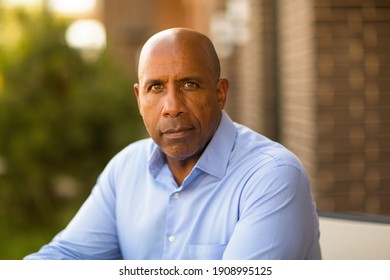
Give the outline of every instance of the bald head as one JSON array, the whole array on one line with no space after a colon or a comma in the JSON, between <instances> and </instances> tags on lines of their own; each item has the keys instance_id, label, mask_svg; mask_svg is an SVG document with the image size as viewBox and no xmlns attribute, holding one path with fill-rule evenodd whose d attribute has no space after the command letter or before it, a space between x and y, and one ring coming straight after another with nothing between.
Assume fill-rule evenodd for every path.
<instances>
[{"instance_id":1,"label":"bald head","mask_svg":"<svg viewBox=\"0 0 390 280\"><path fill-rule=\"evenodd\" d=\"M138 72L139 78L141 78L144 68L147 64L149 59L157 57L162 53L166 54L170 53L174 59L179 56L184 56L180 59L185 59L186 55L191 55L197 57L201 60L206 70L209 70L216 80L220 77L220 64L218 56L210 39L205 35L192 29L182 28L172 28L170 29L164 30L152 36L144 45L141 51L138 68Z\"/></svg>"}]
</instances>

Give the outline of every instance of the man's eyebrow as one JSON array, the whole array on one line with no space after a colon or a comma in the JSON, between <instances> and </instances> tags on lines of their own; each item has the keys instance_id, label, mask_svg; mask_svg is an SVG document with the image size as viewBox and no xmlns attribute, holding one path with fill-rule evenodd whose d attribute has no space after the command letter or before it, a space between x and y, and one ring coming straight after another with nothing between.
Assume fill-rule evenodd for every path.
<instances>
[{"instance_id":1,"label":"man's eyebrow","mask_svg":"<svg viewBox=\"0 0 390 280\"><path fill-rule=\"evenodd\" d=\"M150 80L146 80L144 83L146 86L155 84L159 84L164 83L164 81L160 79L148 79Z\"/></svg>"},{"instance_id":2,"label":"man's eyebrow","mask_svg":"<svg viewBox=\"0 0 390 280\"><path fill-rule=\"evenodd\" d=\"M191 76L189 77L185 77L177 80L178 83L189 82L193 81L199 83L200 83L201 79L196 77L191 77Z\"/></svg>"}]
</instances>

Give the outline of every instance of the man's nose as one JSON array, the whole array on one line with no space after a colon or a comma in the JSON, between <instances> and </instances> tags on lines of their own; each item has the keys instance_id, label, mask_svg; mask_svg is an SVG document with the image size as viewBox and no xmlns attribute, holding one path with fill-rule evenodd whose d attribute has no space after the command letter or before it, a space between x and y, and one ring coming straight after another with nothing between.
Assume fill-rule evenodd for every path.
<instances>
[{"instance_id":1,"label":"man's nose","mask_svg":"<svg viewBox=\"0 0 390 280\"><path fill-rule=\"evenodd\" d=\"M170 87L167 91L165 96L164 97L164 106L162 112L162 114L166 117L177 117L185 113L184 97L182 92L181 92L179 88L175 87Z\"/></svg>"}]
</instances>

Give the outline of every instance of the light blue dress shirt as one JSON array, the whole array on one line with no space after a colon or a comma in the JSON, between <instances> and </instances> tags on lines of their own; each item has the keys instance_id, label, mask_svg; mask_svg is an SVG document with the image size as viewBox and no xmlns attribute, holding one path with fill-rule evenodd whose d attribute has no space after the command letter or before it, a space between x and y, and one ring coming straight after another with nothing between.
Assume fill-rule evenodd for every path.
<instances>
[{"instance_id":1,"label":"light blue dress shirt","mask_svg":"<svg viewBox=\"0 0 390 280\"><path fill-rule=\"evenodd\" d=\"M306 174L297 158L284 147L239 124L233 123L224 111L220 126L196 165L181 186L177 185L167 165L163 154L151 139L142 140L130 145L113 158L100 176L90 196L67 227L37 253L29 255L25 259L242 259L320 259L319 228L315 205Z\"/></svg>"}]
</instances>

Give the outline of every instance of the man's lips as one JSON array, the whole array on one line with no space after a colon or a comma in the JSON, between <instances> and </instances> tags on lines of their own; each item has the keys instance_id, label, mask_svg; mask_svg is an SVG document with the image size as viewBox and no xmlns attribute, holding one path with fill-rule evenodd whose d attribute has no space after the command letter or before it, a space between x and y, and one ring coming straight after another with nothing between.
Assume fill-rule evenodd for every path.
<instances>
[{"instance_id":1,"label":"man's lips","mask_svg":"<svg viewBox=\"0 0 390 280\"><path fill-rule=\"evenodd\" d=\"M176 138L181 138L187 136L193 129L193 127L180 127L176 128L171 128L163 130L162 133L165 136L169 138L175 139Z\"/></svg>"}]
</instances>

